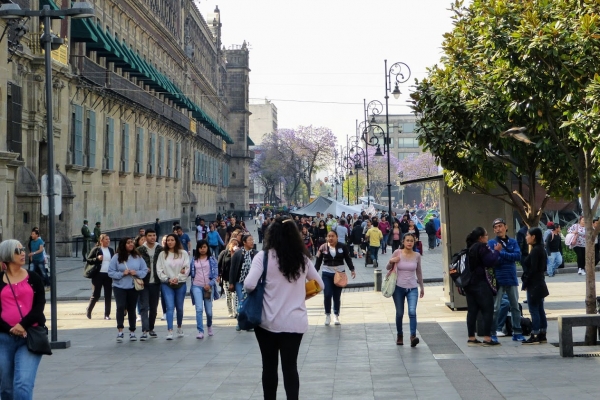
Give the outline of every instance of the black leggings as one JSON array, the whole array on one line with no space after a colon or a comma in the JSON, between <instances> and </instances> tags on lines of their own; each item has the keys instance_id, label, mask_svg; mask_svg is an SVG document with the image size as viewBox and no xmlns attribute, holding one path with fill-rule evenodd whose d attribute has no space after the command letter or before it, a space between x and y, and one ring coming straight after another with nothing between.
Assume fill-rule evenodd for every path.
<instances>
[{"instance_id":1,"label":"black leggings","mask_svg":"<svg viewBox=\"0 0 600 400\"><path fill-rule=\"evenodd\" d=\"M577 265L579 269L584 269L585 271L585 247L581 247L577 246L572 248L576 254L577 260Z\"/></svg>"},{"instance_id":2,"label":"black leggings","mask_svg":"<svg viewBox=\"0 0 600 400\"><path fill-rule=\"evenodd\" d=\"M105 317L109 317L111 313L112 295L112 278L108 277L108 273L98 272L92 279L92 283L93 291L92 295L90 299L90 308L92 309L100 297L101 292L102 288L104 291L104 295L105 309L104 313Z\"/></svg>"},{"instance_id":3,"label":"black leggings","mask_svg":"<svg viewBox=\"0 0 600 400\"><path fill-rule=\"evenodd\" d=\"M134 288L128 289L124 289L113 287L113 289L117 307L116 317L117 323L117 329L124 329L124 313L126 309L129 322L129 332L135 332L136 328L136 315L137 317L136 309L138 298L138 292Z\"/></svg>"},{"instance_id":4,"label":"black leggings","mask_svg":"<svg viewBox=\"0 0 600 400\"><path fill-rule=\"evenodd\" d=\"M281 353L281 360L285 391L288 400L295 400L299 398L299 377L297 367L297 360L299 349L303 334L297 333L276 333L268 331L260 327L255 327L255 334L261 351L263 368L262 377L263 394L265 400L276 399L278 383L278 365L279 353Z\"/></svg>"},{"instance_id":5,"label":"black leggings","mask_svg":"<svg viewBox=\"0 0 600 400\"><path fill-rule=\"evenodd\" d=\"M469 285L465 290L468 310L467 315L467 322L468 336L471 337L475 336L477 316L480 311L482 313L484 324L484 330L488 335L491 331L494 312L494 298L491 290L486 281L481 281L477 283Z\"/></svg>"}]
</instances>

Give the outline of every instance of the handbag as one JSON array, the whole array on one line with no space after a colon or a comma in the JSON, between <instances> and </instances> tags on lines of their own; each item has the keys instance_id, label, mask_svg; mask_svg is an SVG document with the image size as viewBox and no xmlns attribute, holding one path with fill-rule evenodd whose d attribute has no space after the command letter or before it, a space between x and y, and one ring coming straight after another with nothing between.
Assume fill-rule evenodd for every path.
<instances>
[{"instance_id":1,"label":"handbag","mask_svg":"<svg viewBox=\"0 0 600 400\"><path fill-rule=\"evenodd\" d=\"M203 299L208 300L210 300L212 296L212 289L209 284L209 290L203 289ZM206 280L206 275L204 272L204 270L202 270L203 275L205 280ZM209 269L210 267L210 260L209 262Z\"/></svg>"},{"instance_id":2,"label":"handbag","mask_svg":"<svg viewBox=\"0 0 600 400\"><path fill-rule=\"evenodd\" d=\"M238 316L238 324L241 330L248 330L253 329L261 324L263 307L264 291L268 262L268 254L263 251L263 272L259 280L255 289L249 293L246 294L242 302Z\"/></svg>"},{"instance_id":3,"label":"handbag","mask_svg":"<svg viewBox=\"0 0 600 400\"><path fill-rule=\"evenodd\" d=\"M48 330L46 326L32 326L26 329L26 337L27 347L29 351L35 354L46 355L52 355L51 347L48 338ZM16 303L21 319L23 319L22 312L15 293L7 274L5 274L8 282L8 286L10 287Z\"/></svg>"},{"instance_id":4,"label":"handbag","mask_svg":"<svg viewBox=\"0 0 600 400\"><path fill-rule=\"evenodd\" d=\"M527 289L530 291L530 295L533 299L540 300L548 296L549 295L549 291L546 284L545 280L541 280L534 283L532 287Z\"/></svg>"},{"instance_id":5,"label":"handbag","mask_svg":"<svg viewBox=\"0 0 600 400\"><path fill-rule=\"evenodd\" d=\"M83 276L88 279L92 279L99 271L98 265L87 263L84 268Z\"/></svg>"},{"instance_id":6,"label":"handbag","mask_svg":"<svg viewBox=\"0 0 600 400\"><path fill-rule=\"evenodd\" d=\"M346 273L345 271L341 272L340 271L336 271L334 277L334 284L339 287L343 288L347 286L348 282L348 278Z\"/></svg>"},{"instance_id":7,"label":"handbag","mask_svg":"<svg viewBox=\"0 0 600 400\"><path fill-rule=\"evenodd\" d=\"M383 296L387 298L392 297L396 288L397 280L397 271L395 265L387 274L385 278L381 288Z\"/></svg>"},{"instance_id":8,"label":"handbag","mask_svg":"<svg viewBox=\"0 0 600 400\"><path fill-rule=\"evenodd\" d=\"M139 278L140 277L133 276L134 287L136 291L143 291L144 289L144 283L143 279ZM125 268L128 269L127 264L125 261Z\"/></svg>"},{"instance_id":9,"label":"handbag","mask_svg":"<svg viewBox=\"0 0 600 400\"><path fill-rule=\"evenodd\" d=\"M305 300L307 300L315 296L321 292L322 288L318 285L317 281L313 279L314 280L310 280L305 283L305 292L306 290Z\"/></svg>"}]
</instances>

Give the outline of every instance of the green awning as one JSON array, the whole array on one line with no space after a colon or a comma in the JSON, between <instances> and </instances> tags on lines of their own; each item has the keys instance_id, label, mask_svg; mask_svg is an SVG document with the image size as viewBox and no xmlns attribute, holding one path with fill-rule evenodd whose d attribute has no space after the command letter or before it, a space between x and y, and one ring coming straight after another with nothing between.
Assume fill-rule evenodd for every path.
<instances>
[{"instance_id":1,"label":"green awning","mask_svg":"<svg viewBox=\"0 0 600 400\"><path fill-rule=\"evenodd\" d=\"M98 36L87 19L71 19L71 40L78 42L95 43L99 42Z\"/></svg>"},{"instance_id":2,"label":"green awning","mask_svg":"<svg viewBox=\"0 0 600 400\"><path fill-rule=\"evenodd\" d=\"M255 146L255 144L250 137L251 136L247 136L247 145L250 146Z\"/></svg>"}]
</instances>

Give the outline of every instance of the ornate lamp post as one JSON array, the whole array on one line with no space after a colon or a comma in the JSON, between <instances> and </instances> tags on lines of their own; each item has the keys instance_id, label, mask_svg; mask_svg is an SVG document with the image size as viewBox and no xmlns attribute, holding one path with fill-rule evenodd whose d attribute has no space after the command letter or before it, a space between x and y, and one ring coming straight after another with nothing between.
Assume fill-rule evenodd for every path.
<instances>
[{"instance_id":1,"label":"ornate lamp post","mask_svg":"<svg viewBox=\"0 0 600 400\"><path fill-rule=\"evenodd\" d=\"M381 114L383 110L383 104L377 100L373 100L367 104L365 100L365 107L364 111L365 119L363 123L359 124L359 128L363 125L361 138L367 146L372 146L376 148L375 157L381 157L387 152L389 156L389 148L385 146L388 140L385 129L383 128L375 122L375 116ZM391 189L388 193L390 203L389 204L389 208L391 211ZM369 113L372 117L369 122L368 118ZM389 160L388 162L388 172L390 167ZM388 184L390 177L388 173ZM392 186L388 185L388 190ZM383 152L381 146L383 143ZM369 197L369 188L367 188ZM368 205L370 205L370 201L368 201Z\"/></svg>"}]
</instances>

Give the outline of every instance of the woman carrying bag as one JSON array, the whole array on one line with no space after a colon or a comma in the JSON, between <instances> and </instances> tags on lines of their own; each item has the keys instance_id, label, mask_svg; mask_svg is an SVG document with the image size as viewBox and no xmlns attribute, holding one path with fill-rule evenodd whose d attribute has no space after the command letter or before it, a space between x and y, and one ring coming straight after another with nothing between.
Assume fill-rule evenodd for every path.
<instances>
[{"instance_id":1,"label":"woman carrying bag","mask_svg":"<svg viewBox=\"0 0 600 400\"><path fill-rule=\"evenodd\" d=\"M94 266L95 272L91 276L93 292L88 306L86 310L86 315L88 319L92 319L92 312L95 305L100 298L101 290L104 289L104 320L110 320L112 297L112 279L108 275L108 271L110 262L115 253L114 249L110 248L110 236L101 233L97 246L91 250L88 256L87 263Z\"/></svg>"},{"instance_id":2,"label":"woman carrying bag","mask_svg":"<svg viewBox=\"0 0 600 400\"><path fill-rule=\"evenodd\" d=\"M410 341L411 347L415 347L419 343L419 339L416 335L417 325L417 317L416 313L418 298L424 297L424 290L421 263L421 255L414 250L415 238L412 234L408 233L403 238L403 249L399 249L394 252L387 266L388 271L394 267L397 275L396 287L393 294L394 305L396 309L397 345L403 345L403 332L402 323L404 312L404 304L406 299L408 306L408 311L410 323ZM420 294L417 288L417 284L420 288Z\"/></svg>"},{"instance_id":3,"label":"woman carrying bag","mask_svg":"<svg viewBox=\"0 0 600 400\"><path fill-rule=\"evenodd\" d=\"M532 248L529 254L524 261L523 268L524 272L522 277L523 287L527 292L527 303L531 317L532 327L532 332L530 338L521 343L524 345L533 345L547 342L546 336L547 322L544 306L544 298L549 295L548 289L545 282L544 273L547 267L547 254L545 250L542 237L543 235L540 228L530 228L526 235L526 241Z\"/></svg>"},{"instance_id":4,"label":"woman carrying bag","mask_svg":"<svg viewBox=\"0 0 600 400\"><path fill-rule=\"evenodd\" d=\"M211 256L211 252L207 240L200 240L197 243L190 265L190 276L192 279L192 284L190 292L193 306L195 304L196 316L196 320L198 333L196 339L204 339L203 312L205 310L207 321L207 332L209 336L213 336L212 325L213 312L212 307L213 297L218 299L219 294L217 290L218 267L216 259Z\"/></svg>"},{"instance_id":5,"label":"woman carrying bag","mask_svg":"<svg viewBox=\"0 0 600 400\"><path fill-rule=\"evenodd\" d=\"M342 282L336 285L335 280L336 276L347 279L344 266L344 261L351 272L353 280L356 275L353 263L346 245L338 242L338 237L336 232L333 230L327 234L327 243L321 246L317 253L317 258L315 267L318 272L323 263L322 277L324 284L324 305L326 317L324 325L329 326L331 322L331 304L333 299L334 325L340 325L339 317L341 305L341 293L346 284Z\"/></svg>"},{"instance_id":6,"label":"woman carrying bag","mask_svg":"<svg viewBox=\"0 0 600 400\"><path fill-rule=\"evenodd\" d=\"M297 369L297 358L303 334L308 330L308 320L305 299L306 292L305 285L306 280L314 280L323 288L323 281L310 260L310 257L294 221L289 218L277 218L265 232L264 249L254 257L250 270L244 281L244 290L249 293L255 290L264 270L264 257L268 257L267 263L261 322L254 330L261 352L263 368L262 377L263 394L265 399L275 399L278 385L278 358L281 357L282 372L287 399L299 399L299 377Z\"/></svg>"}]
</instances>

